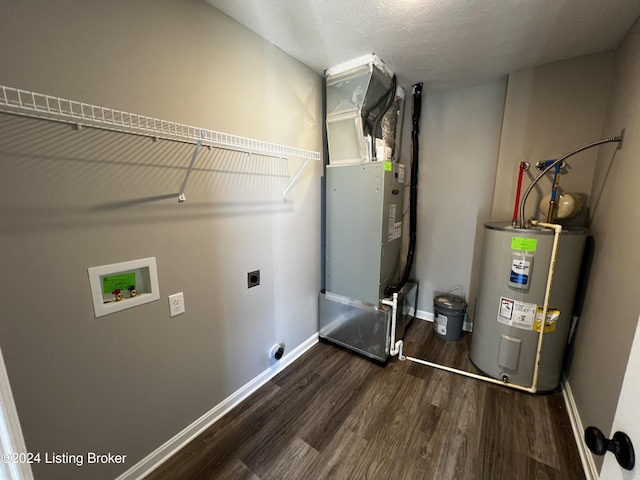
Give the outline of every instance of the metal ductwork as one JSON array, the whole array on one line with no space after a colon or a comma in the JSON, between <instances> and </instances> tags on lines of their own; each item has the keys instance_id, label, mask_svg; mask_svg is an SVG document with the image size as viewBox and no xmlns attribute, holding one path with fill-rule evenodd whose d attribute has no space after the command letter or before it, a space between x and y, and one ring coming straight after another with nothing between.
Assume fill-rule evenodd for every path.
<instances>
[{"instance_id":1,"label":"metal ductwork","mask_svg":"<svg viewBox=\"0 0 640 480\"><path fill-rule=\"evenodd\" d=\"M397 84L395 75L376 55L371 54L326 70L327 114L326 118L330 163L334 165L363 163L373 161L395 161L399 159L399 149L402 131L402 124L405 93Z\"/></svg>"}]
</instances>

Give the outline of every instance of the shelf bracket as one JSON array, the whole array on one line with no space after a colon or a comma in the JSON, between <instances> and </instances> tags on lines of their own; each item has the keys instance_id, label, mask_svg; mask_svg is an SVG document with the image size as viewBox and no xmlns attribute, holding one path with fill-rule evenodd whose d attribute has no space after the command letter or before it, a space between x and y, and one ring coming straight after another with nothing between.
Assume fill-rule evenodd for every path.
<instances>
[{"instance_id":1,"label":"shelf bracket","mask_svg":"<svg viewBox=\"0 0 640 480\"><path fill-rule=\"evenodd\" d=\"M179 202L185 202L186 198L184 193L194 164L202 145L202 141L206 135L206 131L201 129L201 135L197 142L189 165L183 182L180 190L178 198Z\"/></svg>"},{"instance_id":2,"label":"shelf bracket","mask_svg":"<svg viewBox=\"0 0 640 480\"><path fill-rule=\"evenodd\" d=\"M311 161L311 157L307 158L304 164L303 165L293 178L283 193L283 199L287 200L287 194L292 187L301 175Z\"/></svg>"}]
</instances>

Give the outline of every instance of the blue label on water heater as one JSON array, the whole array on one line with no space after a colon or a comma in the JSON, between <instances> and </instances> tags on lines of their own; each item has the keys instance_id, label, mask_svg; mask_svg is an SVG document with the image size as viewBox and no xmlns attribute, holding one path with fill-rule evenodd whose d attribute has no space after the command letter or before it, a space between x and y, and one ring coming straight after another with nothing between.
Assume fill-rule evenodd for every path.
<instances>
[{"instance_id":1,"label":"blue label on water heater","mask_svg":"<svg viewBox=\"0 0 640 480\"><path fill-rule=\"evenodd\" d=\"M529 279L529 274L531 266L531 261L521 258L513 258L512 263L510 275L510 283L517 285L524 286L528 285Z\"/></svg>"},{"instance_id":2,"label":"blue label on water heater","mask_svg":"<svg viewBox=\"0 0 640 480\"><path fill-rule=\"evenodd\" d=\"M528 282L528 276L523 274L518 274L512 271L510 277L510 282L515 283L521 285L526 285Z\"/></svg>"}]
</instances>

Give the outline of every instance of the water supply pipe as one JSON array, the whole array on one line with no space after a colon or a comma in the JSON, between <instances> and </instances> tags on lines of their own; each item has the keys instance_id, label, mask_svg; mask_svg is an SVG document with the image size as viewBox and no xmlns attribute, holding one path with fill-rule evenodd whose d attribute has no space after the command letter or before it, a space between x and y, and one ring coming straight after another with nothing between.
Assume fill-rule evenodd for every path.
<instances>
[{"instance_id":1,"label":"water supply pipe","mask_svg":"<svg viewBox=\"0 0 640 480\"><path fill-rule=\"evenodd\" d=\"M513 215L512 226L515 227L517 226L517 222L518 208L521 190L522 180L523 176L523 172L529 168L529 162L521 162L519 168L519 173L517 183L517 188L515 198Z\"/></svg>"},{"instance_id":2,"label":"water supply pipe","mask_svg":"<svg viewBox=\"0 0 640 480\"><path fill-rule=\"evenodd\" d=\"M554 177L550 199L549 205L546 222L551 223L553 219L557 205L557 194L559 183L560 175L560 171L562 163L558 163L560 164L556 164L555 169Z\"/></svg>"},{"instance_id":3,"label":"water supply pipe","mask_svg":"<svg viewBox=\"0 0 640 480\"><path fill-rule=\"evenodd\" d=\"M396 341L397 314L398 302L398 292L393 292L392 300L385 299L381 300L384 305L392 306L392 316L390 338L390 349L389 356L395 356L402 352L402 340Z\"/></svg>"},{"instance_id":4,"label":"water supply pipe","mask_svg":"<svg viewBox=\"0 0 640 480\"><path fill-rule=\"evenodd\" d=\"M552 183L552 188L550 196L549 206L547 211L547 215L546 222L551 223L553 219L557 205L557 193L559 181L560 170L565 167L565 162L560 162L555 165L555 170L554 177ZM537 170L543 170L548 166L555 162L555 160L547 160L545 161L539 161L536 165Z\"/></svg>"},{"instance_id":5,"label":"water supply pipe","mask_svg":"<svg viewBox=\"0 0 640 480\"><path fill-rule=\"evenodd\" d=\"M526 201L532 189L543 176L550 170L568 158L576 154L585 150L605 143L616 142L620 143L623 139L622 135L619 136L606 138L587 144L572 151L553 161L536 177L525 191L520 208L520 228L525 228L524 214Z\"/></svg>"}]
</instances>

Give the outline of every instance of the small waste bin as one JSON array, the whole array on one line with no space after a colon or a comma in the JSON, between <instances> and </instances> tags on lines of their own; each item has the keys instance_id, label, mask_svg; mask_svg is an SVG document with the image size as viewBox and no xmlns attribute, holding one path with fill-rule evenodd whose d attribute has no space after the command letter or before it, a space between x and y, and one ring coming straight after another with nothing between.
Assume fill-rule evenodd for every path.
<instances>
[{"instance_id":1,"label":"small waste bin","mask_svg":"<svg viewBox=\"0 0 640 480\"><path fill-rule=\"evenodd\" d=\"M434 298L434 329L437 336L446 340L457 340L461 338L463 332L462 328L467 306L466 301L460 297L448 294L439 295Z\"/></svg>"}]
</instances>

